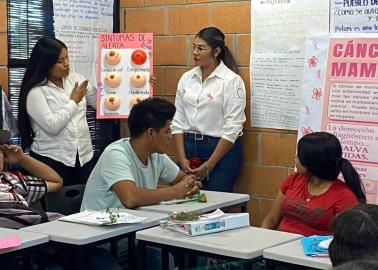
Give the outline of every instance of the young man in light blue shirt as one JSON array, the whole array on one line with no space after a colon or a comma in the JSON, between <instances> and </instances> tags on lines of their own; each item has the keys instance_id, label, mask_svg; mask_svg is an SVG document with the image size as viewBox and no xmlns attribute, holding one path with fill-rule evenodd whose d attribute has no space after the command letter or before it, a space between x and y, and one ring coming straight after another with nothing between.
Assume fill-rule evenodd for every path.
<instances>
[{"instance_id":1,"label":"young man in light blue shirt","mask_svg":"<svg viewBox=\"0 0 378 270\"><path fill-rule=\"evenodd\" d=\"M100 210L110 207L119 207L134 208L146 205L156 204L162 201L184 198L197 192L202 185L194 175L187 175L179 169L177 165L165 154L172 139L170 127L175 111L174 105L166 100L158 98L149 98L133 106L128 119L130 138L125 138L112 143L104 151L92 172L87 182L81 207L81 211L88 209ZM156 189L159 180L169 184L169 187Z\"/></svg>"}]
</instances>

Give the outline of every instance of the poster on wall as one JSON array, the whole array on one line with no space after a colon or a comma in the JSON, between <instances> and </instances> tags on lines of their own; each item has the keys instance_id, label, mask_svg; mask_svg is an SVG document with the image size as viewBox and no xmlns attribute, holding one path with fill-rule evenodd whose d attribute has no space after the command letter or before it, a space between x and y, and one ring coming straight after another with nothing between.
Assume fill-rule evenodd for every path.
<instances>
[{"instance_id":1,"label":"poster on wall","mask_svg":"<svg viewBox=\"0 0 378 270\"><path fill-rule=\"evenodd\" d=\"M305 37L309 33L329 33L329 2L325 0L312 1L304 0L268 1L251 1L252 23L250 72L251 82L251 127L258 127L296 130L298 126L298 121L300 101L300 94L303 66Z\"/></svg>"},{"instance_id":2,"label":"poster on wall","mask_svg":"<svg viewBox=\"0 0 378 270\"><path fill-rule=\"evenodd\" d=\"M330 27L330 33L378 33L378 0L359 0L361 1L348 0L344 1L340 0L331 0Z\"/></svg>"},{"instance_id":3,"label":"poster on wall","mask_svg":"<svg viewBox=\"0 0 378 270\"><path fill-rule=\"evenodd\" d=\"M88 79L89 79L92 85L96 85L97 38L100 32L113 32L113 10L114 0L95 0L87 1L65 0L53 0L54 18L54 30L56 38L64 42L67 46L70 59L70 69L81 74Z\"/></svg>"},{"instance_id":4,"label":"poster on wall","mask_svg":"<svg viewBox=\"0 0 378 270\"><path fill-rule=\"evenodd\" d=\"M127 118L133 105L140 101L153 95L153 88L149 81L150 75L153 74L153 33L122 33L118 34L108 33L100 33L98 39L97 94L98 92L96 118L109 119Z\"/></svg>"},{"instance_id":5,"label":"poster on wall","mask_svg":"<svg viewBox=\"0 0 378 270\"><path fill-rule=\"evenodd\" d=\"M337 136L341 143L344 157L352 162L363 180L367 195L368 203L378 203L378 66L378 34L365 35L361 34L348 35L344 34L331 37L328 41L323 40L322 47L327 46L328 52L325 63L321 63L324 58L319 58L319 66L326 68L325 79L317 81L317 77L313 75L313 71L306 66L304 70L305 78L303 87L300 129L298 134L299 138L307 133L320 130L329 132ZM316 50L311 47L311 39L309 39L306 57L318 56Z\"/></svg>"}]
</instances>

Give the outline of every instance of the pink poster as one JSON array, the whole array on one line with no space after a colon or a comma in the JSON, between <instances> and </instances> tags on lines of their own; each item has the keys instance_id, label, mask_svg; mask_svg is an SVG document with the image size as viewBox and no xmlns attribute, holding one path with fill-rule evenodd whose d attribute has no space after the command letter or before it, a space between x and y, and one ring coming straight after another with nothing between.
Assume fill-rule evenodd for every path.
<instances>
[{"instance_id":1,"label":"pink poster","mask_svg":"<svg viewBox=\"0 0 378 270\"><path fill-rule=\"evenodd\" d=\"M150 74L153 74L153 37L152 33L100 33L98 40L98 56L97 79L97 118L106 119L112 119L127 118L133 105L140 101L153 95L153 88L149 81Z\"/></svg>"},{"instance_id":2,"label":"pink poster","mask_svg":"<svg viewBox=\"0 0 378 270\"><path fill-rule=\"evenodd\" d=\"M368 202L373 203L378 203L378 82L378 42L376 37L372 38L331 38L329 42L328 58L322 114L321 129L322 130L332 133L338 137L342 145L344 158L350 160L356 168L364 182Z\"/></svg>"}]
</instances>

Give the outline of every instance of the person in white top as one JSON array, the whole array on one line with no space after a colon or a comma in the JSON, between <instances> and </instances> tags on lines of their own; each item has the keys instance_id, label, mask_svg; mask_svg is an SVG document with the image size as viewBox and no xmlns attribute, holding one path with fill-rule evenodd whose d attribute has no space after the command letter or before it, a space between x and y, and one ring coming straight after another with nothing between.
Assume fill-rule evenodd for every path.
<instances>
[{"instance_id":1,"label":"person in white top","mask_svg":"<svg viewBox=\"0 0 378 270\"><path fill-rule=\"evenodd\" d=\"M63 179L63 185L85 183L94 165L91 161L93 156L93 149L86 116L87 103L95 109L96 103L96 89L81 75L70 71L68 52L65 44L59 40L51 37L43 37L37 42L32 51L22 83L19 99L19 129L21 137L21 142L23 149L30 147L30 155L53 168Z\"/></svg>"},{"instance_id":2,"label":"person in white top","mask_svg":"<svg viewBox=\"0 0 378 270\"><path fill-rule=\"evenodd\" d=\"M175 102L177 111L172 122L171 130L175 140L178 158L181 167L185 172L194 174L203 181L203 189L218 191L231 192L240 171L242 163L242 148L239 138L242 134L243 125L246 119L244 111L246 104L246 95L244 82L239 75L235 73L235 66L233 58L225 43L225 36L220 30L214 27L201 29L195 37L192 48L194 61L197 67L183 74L178 84Z\"/></svg>"}]
</instances>

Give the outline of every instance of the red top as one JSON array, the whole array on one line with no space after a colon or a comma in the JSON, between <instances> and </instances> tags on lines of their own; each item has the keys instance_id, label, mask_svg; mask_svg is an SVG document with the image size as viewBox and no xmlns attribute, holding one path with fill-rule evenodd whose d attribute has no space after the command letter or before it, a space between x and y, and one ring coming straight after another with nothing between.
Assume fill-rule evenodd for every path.
<instances>
[{"instance_id":1,"label":"red top","mask_svg":"<svg viewBox=\"0 0 378 270\"><path fill-rule=\"evenodd\" d=\"M308 184L309 176L295 172L286 178L281 187L281 191L284 196L283 202L281 206L281 214L282 218L279 227L280 230L304 235L304 236L319 235L327 235L331 234L329 225L334 216L338 213L357 204L358 200L355 195L344 182L338 179L334 181L328 190L323 194L316 196L310 195L308 191Z\"/></svg>"}]
</instances>

